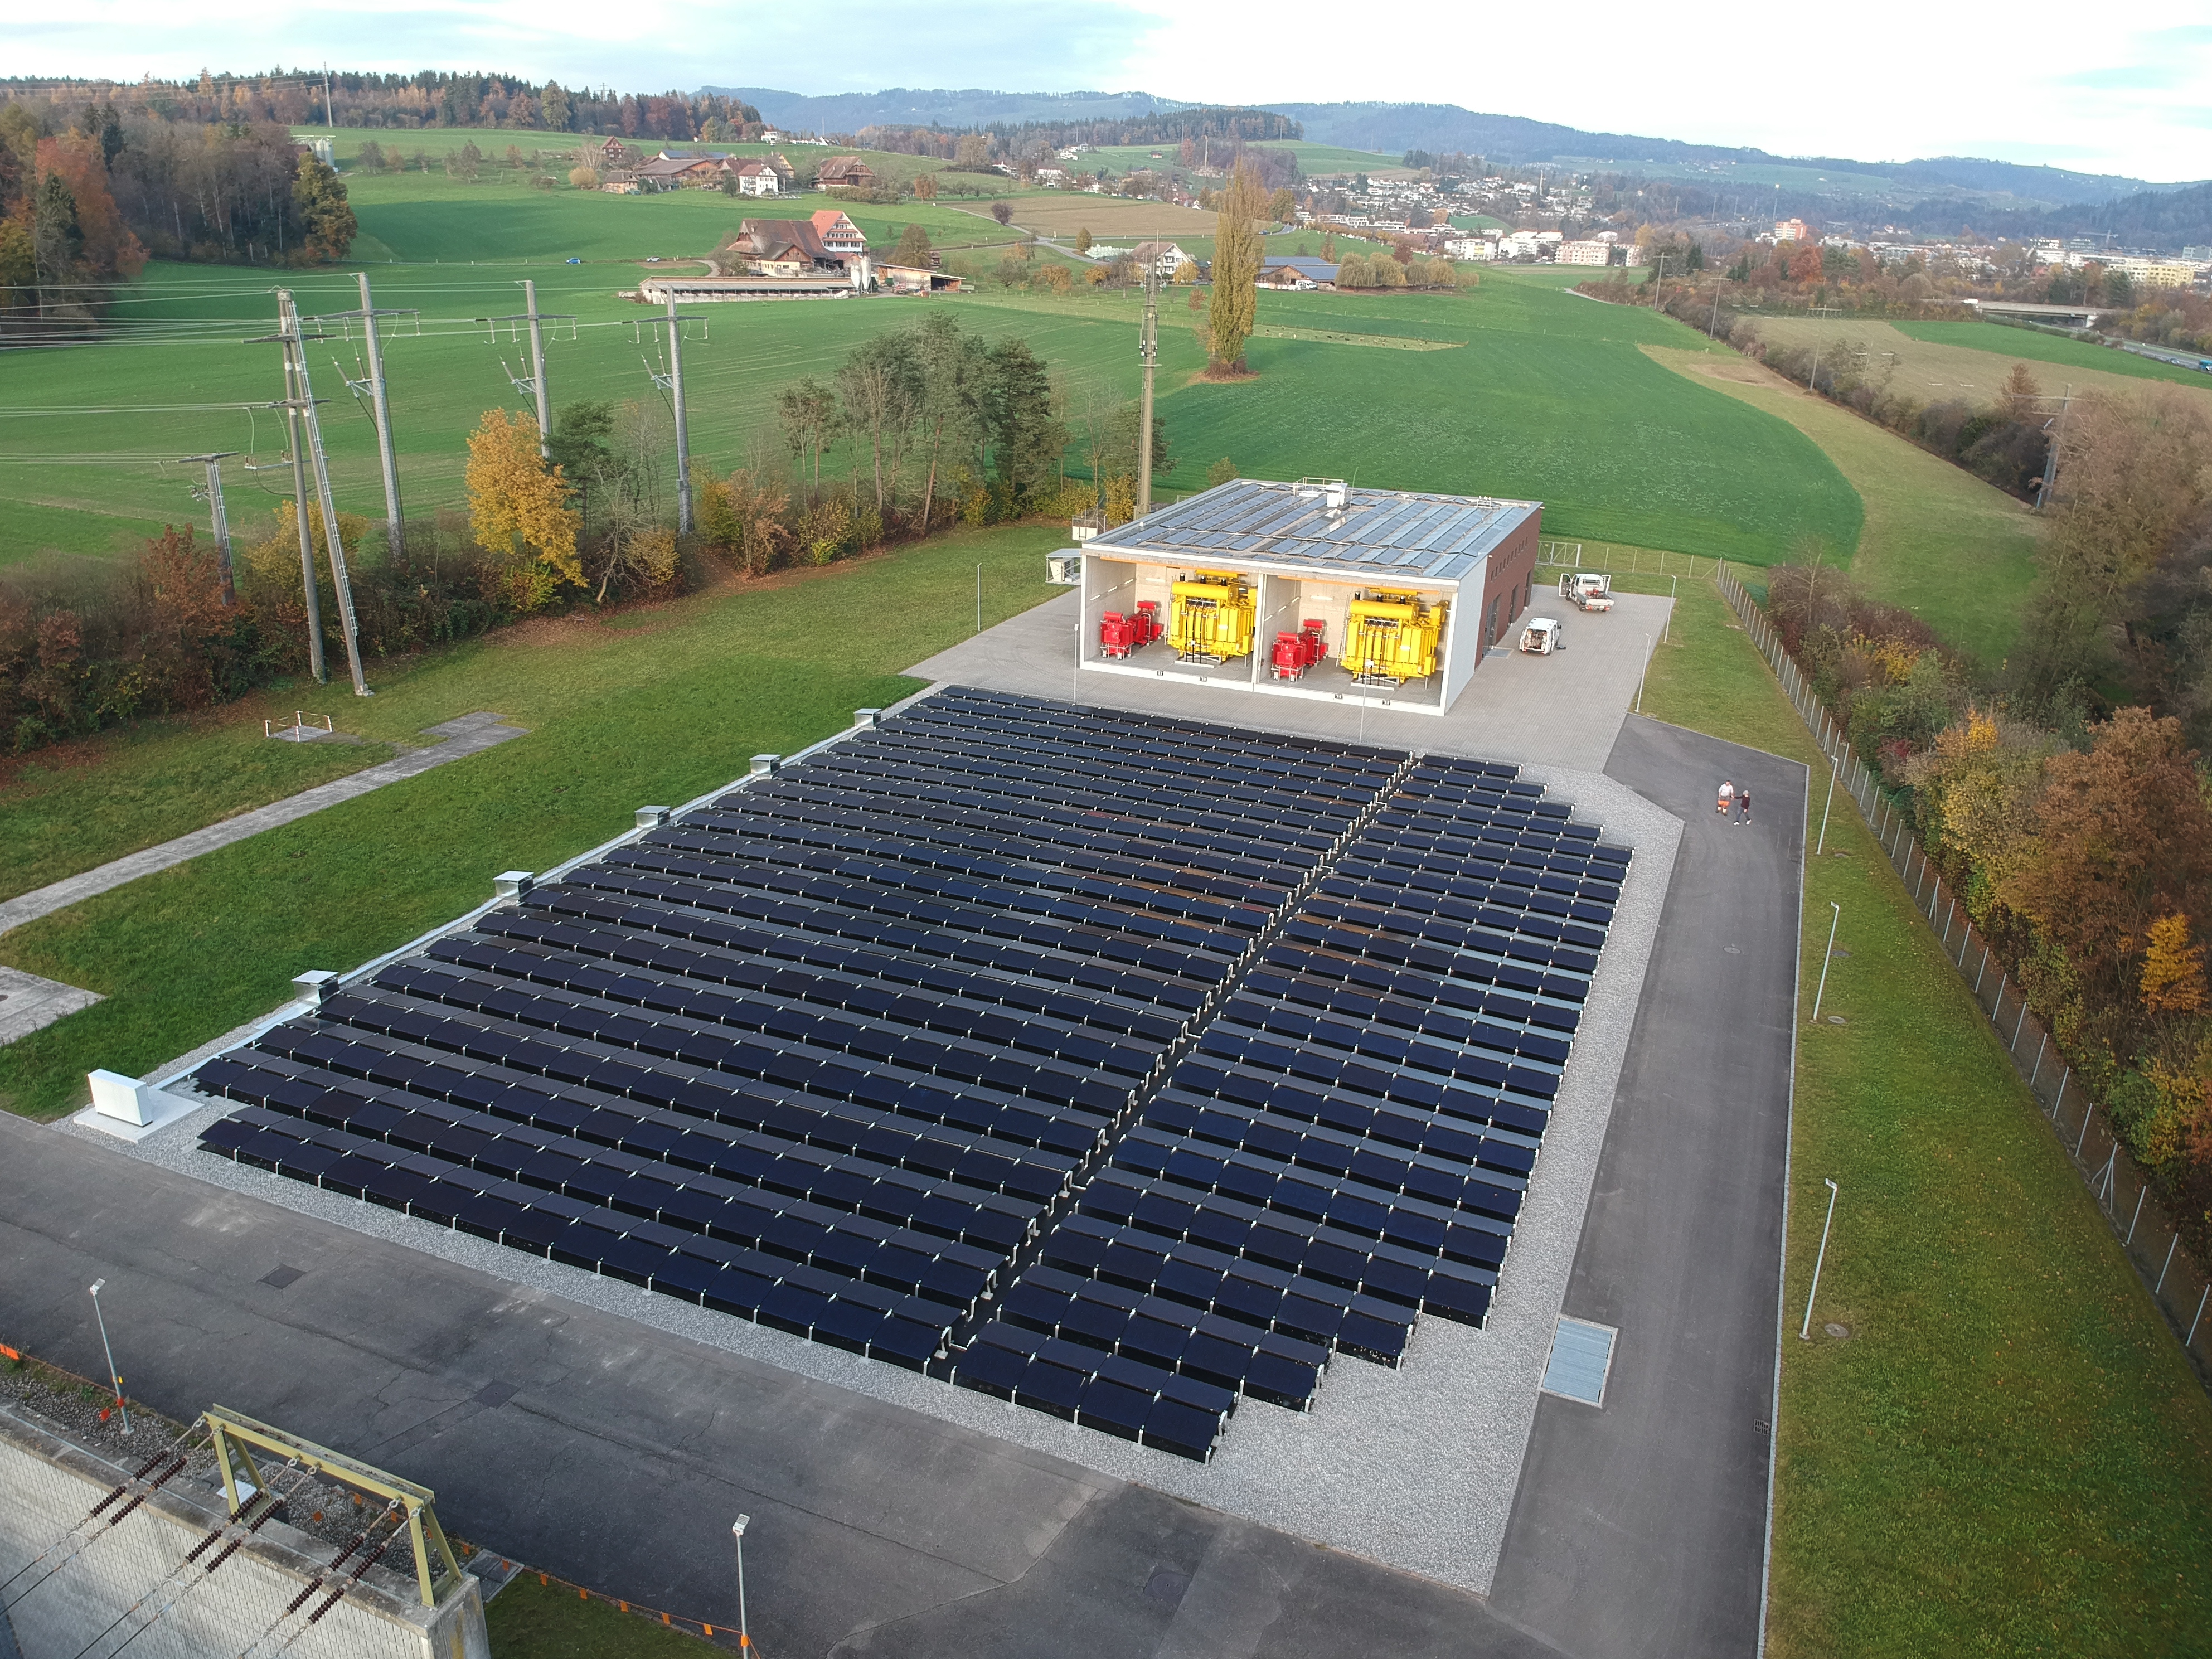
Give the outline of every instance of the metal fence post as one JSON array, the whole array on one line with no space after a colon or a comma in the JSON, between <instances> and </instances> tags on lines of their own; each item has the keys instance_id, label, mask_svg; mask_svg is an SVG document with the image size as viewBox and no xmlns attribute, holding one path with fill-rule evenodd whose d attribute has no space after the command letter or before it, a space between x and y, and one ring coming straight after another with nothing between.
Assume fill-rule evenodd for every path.
<instances>
[{"instance_id":1,"label":"metal fence post","mask_svg":"<svg viewBox=\"0 0 2212 1659\"><path fill-rule=\"evenodd\" d=\"M2095 1103L2094 1099L2087 1103L2083 1123L2078 1137L2074 1156L2078 1159L2085 1145L2087 1129L2094 1115Z\"/></svg>"},{"instance_id":2,"label":"metal fence post","mask_svg":"<svg viewBox=\"0 0 2212 1659\"><path fill-rule=\"evenodd\" d=\"M2049 1033L2047 1028L2043 1034L2030 1081L2030 1088L2033 1094L2037 1081L2039 1078L2040 1063L2047 1049Z\"/></svg>"},{"instance_id":3,"label":"metal fence post","mask_svg":"<svg viewBox=\"0 0 2212 1659\"><path fill-rule=\"evenodd\" d=\"M2063 1074L2061 1087L2051 1108L2054 1123L2057 1121L2068 1085L2070 1080L2070 1064Z\"/></svg>"},{"instance_id":4,"label":"metal fence post","mask_svg":"<svg viewBox=\"0 0 2212 1659\"><path fill-rule=\"evenodd\" d=\"M2154 1283L2153 1294L2154 1298L2159 1295L2179 1242L2179 1234L2176 1229L2170 1240L2169 1249L2157 1279Z\"/></svg>"},{"instance_id":5,"label":"metal fence post","mask_svg":"<svg viewBox=\"0 0 2212 1659\"><path fill-rule=\"evenodd\" d=\"M2017 1044L2023 1029L2026 1014L2028 1010L2028 1001L2023 991L2021 996L2022 1005L2021 1012L2016 1023L2014 1036L2008 1051L2016 1054Z\"/></svg>"},{"instance_id":6,"label":"metal fence post","mask_svg":"<svg viewBox=\"0 0 2212 1659\"><path fill-rule=\"evenodd\" d=\"M2193 1344L2198 1325L2202 1319L2208 1297L2212 1297L2212 1280L2208 1280L2205 1289L2200 1295L2199 1305L2191 1324L2188 1334L2185 1339L2185 1350Z\"/></svg>"},{"instance_id":7,"label":"metal fence post","mask_svg":"<svg viewBox=\"0 0 2212 1659\"><path fill-rule=\"evenodd\" d=\"M1979 992L1990 958L1990 951L1989 946L1985 944L1984 961L1980 965L1973 988L1973 994L1978 1001Z\"/></svg>"},{"instance_id":8,"label":"metal fence post","mask_svg":"<svg viewBox=\"0 0 2212 1659\"><path fill-rule=\"evenodd\" d=\"M2124 1251L2130 1245L2148 1188L2146 1182L2139 1185L2137 1202L2131 1215L2130 1225L2124 1240Z\"/></svg>"}]
</instances>

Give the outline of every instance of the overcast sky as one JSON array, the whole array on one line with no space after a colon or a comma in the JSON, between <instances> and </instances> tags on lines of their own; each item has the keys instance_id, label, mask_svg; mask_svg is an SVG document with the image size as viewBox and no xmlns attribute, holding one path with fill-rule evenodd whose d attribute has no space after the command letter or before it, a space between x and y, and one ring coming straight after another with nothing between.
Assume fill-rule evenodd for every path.
<instances>
[{"instance_id":1,"label":"overcast sky","mask_svg":"<svg viewBox=\"0 0 2212 1659\"><path fill-rule=\"evenodd\" d=\"M388 70L477 69L635 89L747 84L811 93L943 87L1042 91L1139 89L1190 101L1430 100L1593 129L1869 160L1968 154L2166 180L2212 176L2212 23L2140 26L2075 3L1966 7L1886 0L1817 15L1590 0L1577 7L1429 6L1389 11L1295 0L1223 6L1154 0L958 0L950 6L881 0L781 7L634 0L617 7L572 0L386 0L356 12L265 0L79 0L6 25L0 75L164 76L320 64Z\"/></svg>"}]
</instances>

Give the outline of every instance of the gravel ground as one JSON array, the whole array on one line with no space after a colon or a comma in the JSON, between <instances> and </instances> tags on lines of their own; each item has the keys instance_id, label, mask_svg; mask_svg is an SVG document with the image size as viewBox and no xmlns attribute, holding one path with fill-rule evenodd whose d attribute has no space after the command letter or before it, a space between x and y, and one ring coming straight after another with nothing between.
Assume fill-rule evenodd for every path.
<instances>
[{"instance_id":1,"label":"gravel ground","mask_svg":"<svg viewBox=\"0 0 2212 1659\"><path fill-rule=\"evenodd\" d=\"M1503 1546L1557 1316L1562 1304L1681 829L1679 821L1601 774L1522 767L1614 842L1636 851L1488 1323L1480 1331L1433 1317L1420 1321L1400 1370L1334 1358L1307 1414L1243 1400L1206 1465L1151 1450L977 1394L206 1154L196 1147L200 1129L233 1107L210 1103L125 1152L173 1170L663 1330L949 1421L1480 1594L1487 1594ZM59 1127L114 1149L115 1139L68 1121Z\"/></svg>"}]
</instances>

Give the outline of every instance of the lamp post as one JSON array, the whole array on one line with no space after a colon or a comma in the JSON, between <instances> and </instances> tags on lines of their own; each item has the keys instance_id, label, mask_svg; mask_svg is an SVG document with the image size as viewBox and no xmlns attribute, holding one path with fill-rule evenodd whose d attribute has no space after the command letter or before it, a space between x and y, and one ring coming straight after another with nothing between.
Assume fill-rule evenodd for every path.
<instances>
[{"instance_id":1,"label":"lamp post","mask_svg":"<svg viewBox=\"0 0 2212 1659\"><path fill-rule=\"evenodd\" d=\"M1817 1291L1819 1279L1825 1259L1825 1251L1838 1190L1837 1184L1832 1179L1823 1178L1830 1192L1830 1198L1814 1277L1801 1332L1801 1340L1809 1340L1809 1326Z\"/></svg>"},{"instance_id":2,"label":"lamp post","mask_svg":"<svg viewBox=\"0 0 2212 1659\"><path fill-rule=\"evenodd\" d=\"M1840 904L1831 901L1834 915L1832 919L1832 929L1826 954L1824 957L1823 967L1810 1023L1818 1023L1820 1003L1824 994L1829 963L1832 957L1834 941L1840 918Z\"/></svg>"},{"instance_id":3,"label":"lamp post","mask_svg":"<svg viewBox=\"0 0 2212 1659\"><path fill-rule=\"evenodd\" d=\"M131 1432L130 1420L121 1387L119 1376L117 1372L99 1298L105 1284L105 1278L95 1280L89 1287L89 1292L94 1301L96 1320L100 1334L118 1408L121 1414L124 1433L127 1437Z\"/></svg>"},{"instance_id":4,"label":"lamp post","mask_svg":"<svg viewBox=\"0 0 2212 1659\"><path fill-rule=\"evenodd\" d=\"M732 1534L736 1551L740 1613L740 1647L742 1651L750 1651L744 1585L743 1538L750 1521L750 1516L740 1514L732 1524Z\"/></svg>"}]
</instances>

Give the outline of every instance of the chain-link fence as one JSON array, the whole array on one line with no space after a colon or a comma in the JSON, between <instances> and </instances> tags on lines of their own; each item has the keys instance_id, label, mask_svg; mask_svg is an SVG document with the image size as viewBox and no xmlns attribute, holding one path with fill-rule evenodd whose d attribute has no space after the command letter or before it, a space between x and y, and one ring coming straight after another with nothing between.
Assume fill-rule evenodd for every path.
<instances>
[{"instance_id":1,"label":"chain-link fence","mask_svg":"<svg viewBox=\"0 0 2212 1659\"><path fill-rule=\"evenodd\" d=\"M2181 1243L2179 1231L2150 1182L2112 1131L2104 1111L2073 1079L2049 1031L1972 921L1955 891L1926 857L1909 821L1884 794L1874 773L1859 761L1758 605L1723 564L1717 580L1832 764L1822 824L1839 793L1854 804L1992 1026L2056 1135L2203 1380L2212 1378L2212 1281Z\"/></svg>"},{"instance_id":2,"label":"chain-link fence","mask_svg":"<svg viewBox=\"0 0 2212 1659\"><path fill-rule=\"evenodd\" d=\"M1603 542L1545 539L1539 542L1539 564L1548 567L1612 574L1637 574L1689 578L1712 578L1724 568L1721 560L1678 552Z\"/></svg>"}]
</instances>

